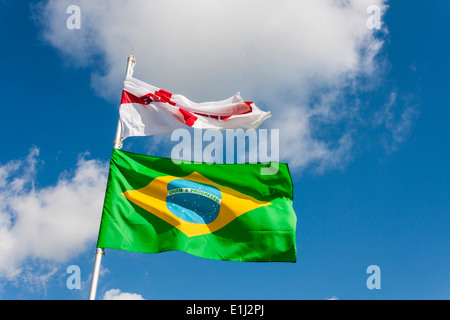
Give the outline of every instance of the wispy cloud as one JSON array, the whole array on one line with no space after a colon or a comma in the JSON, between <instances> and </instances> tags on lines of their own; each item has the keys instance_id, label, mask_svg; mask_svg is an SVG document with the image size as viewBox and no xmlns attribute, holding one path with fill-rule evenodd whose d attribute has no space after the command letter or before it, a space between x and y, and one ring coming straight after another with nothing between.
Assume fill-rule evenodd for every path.
<instances>
[{"instance_id":1,"label":"wispy cloud","mask_svg":"<svg viewBox=\"0 0 450 320\"><path fill-rule=\"evenodd\" d=\"M404 95L400 97L396 91L392 91L388 100L384 106L375 115L373 119L375 126L383 126L386 130L382 137L383 145L387 151L395 151L401 143L405 141L410 134L413 127L419 115L419 108L417 103L412 95Z\"/></svg>"}]
</instances>

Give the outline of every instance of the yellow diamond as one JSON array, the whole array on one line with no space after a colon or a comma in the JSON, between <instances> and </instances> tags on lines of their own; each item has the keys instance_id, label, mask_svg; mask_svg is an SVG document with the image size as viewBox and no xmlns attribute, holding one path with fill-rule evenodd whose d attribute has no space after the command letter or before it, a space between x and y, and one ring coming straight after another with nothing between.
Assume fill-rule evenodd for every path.
<instances>
[{"instance_id":1,"label":"yellow diamond","mask_svg":"<svg viewBox=\"0 0 450 320\"><path fill-rule=\"evenodd\" d=\"M260 207L271 205L270 202L261 201L225 186L222 186L210 180L198 173L195 172L185 177L161 176L156 178L146 186L137 190L126 191L122 194L130 201L182 231L186 236L190 237L207 234L218 230L225 226L238 217L245 213ZM180 178L195 182L213 186L219 189L222 195L219 214L214 221L206 224L194 223L184 220L170 212L167 206L166 198L168 193L167 188L168 184L172 181Z\"/></svg>"}]
</instances>

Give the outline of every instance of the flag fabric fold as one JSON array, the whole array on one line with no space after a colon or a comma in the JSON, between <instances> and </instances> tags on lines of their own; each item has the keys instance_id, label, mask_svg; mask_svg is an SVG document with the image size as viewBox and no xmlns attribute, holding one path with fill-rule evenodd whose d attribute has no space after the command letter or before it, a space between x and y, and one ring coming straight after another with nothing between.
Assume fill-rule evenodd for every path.
<instances>
[{"instance_id":1,"label":"flag fabric fold","mask_svg":"<svg viewBox=\"0 0 450 320\"><path fill-rule=\"evenodd\" d=\"M114 149L111 160L97 247L149 253L155 253L174 250L183 251L196 256L211 259L237 261L275 261L296 262L295 230L296 226L296 216L292 206L293 198L293 186L287 164L280 163L278 172L273 175L261 175L260 171L264 164L220 164L188 163L174 164L171 159L152 157Z\"/></svg>"},{"instance_id":2,"label":"flag fabric fold","mask_svg":"<svg viewBox=\"0 0 450 320\"><path fill-rule=\"evenodd\" d=\"M228 129L257 129L263 121L271 116L269 112L261 111L252 101L246 101L237 93L226 100L198 103L193 102L181 94L174 94L151 85L127 75L125 80L119 114L122 131L122 139L132 136L144 136L169 133L176 129L186 125L194 128L223 130Z\"/></svg>"}]
</instances>

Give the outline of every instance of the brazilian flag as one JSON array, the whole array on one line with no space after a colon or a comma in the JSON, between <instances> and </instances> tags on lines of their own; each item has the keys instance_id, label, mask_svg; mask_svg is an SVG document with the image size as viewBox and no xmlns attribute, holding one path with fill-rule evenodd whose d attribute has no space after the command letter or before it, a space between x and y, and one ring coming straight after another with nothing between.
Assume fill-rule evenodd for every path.
<instances>
[{"instance_id":1,"label":"brazilian flag","mask_svg":"<svg viewBox=\"0 0 450 320\"><path fill-rule=\"evenodd\" d=\"M277 261L296 262L295 236L296 216L292 206L293 200L293 187L287 164L277 162L278 171L271 175L261 174L261 170L270 166L263 164L210 164L193 162L176 164L171 159L148 156L114 149L111 160L97 247L147 253L156 253L174 250L183 251L203 258L234 261Z\"/></svg>"}]
</instances>

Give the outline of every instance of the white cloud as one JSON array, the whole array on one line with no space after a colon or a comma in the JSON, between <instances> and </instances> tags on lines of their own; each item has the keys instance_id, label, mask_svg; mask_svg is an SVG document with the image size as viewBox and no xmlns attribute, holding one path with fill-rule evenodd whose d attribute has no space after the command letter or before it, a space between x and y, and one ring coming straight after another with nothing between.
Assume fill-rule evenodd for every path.
<instances>
[{"instance_id":1,"label":"white cloud","mask_svg":"<svg viewBox=\"0 0 450 320\"><path fill-rule=\"evenodd\" d=\"M134 293L121 292L121 290L117 289L112 289L107 291L104 295L103 300L145 300L142 296L142 295Z\"/></svg>"},{"instance_id":2,"label":"white cloud","mask_svg":"<svg viewBox=\"0 0 450 320\"><path fill-rule=\"evenodd\" d=\"M254 94L262 94L264 98L294 90L301 94L307 93L316 85L340 83L347 76L353 76L361 71L373 71L373 58L383 43L373 37L374 32L366 27L367 14L366 10L369 5L384 5L382 0L333 1L329 0L276 2L265 0L220 0L216 1L200 0L189 1L173 0L150 2L141 0L127 1L116 1L113 6L107 1L77 1L82 13L82 30L70 30L66 28L66 9L72 1L49 0L42 12L46 27L45 34L48 41L78 65L93 65L95 55L102 55L106 74L94 73L94 86L105 96L116 94L124 75L125 59L133 47L138 58L135 75L161 86L169 86L173 90L178 88L200 98L210 95L229 95L230 90L239 89Z\"/></svg>"},{"instance_id":3,"label":"white cloud","mask_svg":"<svg viewBox=\"0 0 450 320\"><path fill-rule=\"evenodd\" d=\"M25 277L32 272L27 262L35 260L43 262L64 262L85 250L87 244L95 239L98 232L107 173L107 166L99 161L80 158L73 174L66 173L60 177L55 185L37 189L33 184L36 177L39 152L38 148L33 148L25 160L14 160L0 166L0 277L14 279L20 276Z\"/></svg>"},{"instance_id":4,"label":"white cloud","mask_svg":"<svg viewBox=\"0 0 450 320\"><path fill-rule=\"evenodd\" d=\"M224 99L239 90L246 99L255 100L262 109L271 111L273 118L266 121L265 126L282 129L280 149L284 160L288 160L293 168L303 168L314 163L319 170L343 166L352 156L355 131L353 127L357 123L359 108L357 101L359 89L369 90L383 66L378 64L377 57L384 45L384 37L389 33L383 22L381 31L367 28L367 8L372 5L379 6L383 14L387 10L386 0L327 0L305 1L233 0L195 0L191 1L175 0L156 1L132 0L116 0L113 5L107 0L90 1L80 0L76 3L81 9L82 22L80 31L66 29L66 9L73 1L50 0L36 11L40 14L45 39L64 54L66 62L83 67L93 67L92 85L100 95L115 102L120 94L125 70L126 58L133 48L137 59L134 77L171 91L181 93L196 101ZM406 113L404 123L410 119Z\"/></svg>"}]
</instances>

